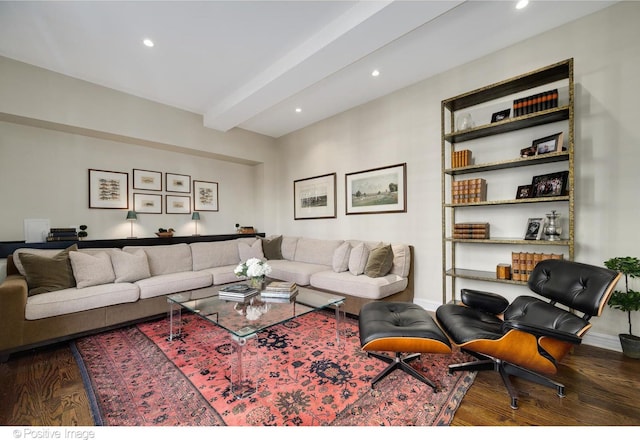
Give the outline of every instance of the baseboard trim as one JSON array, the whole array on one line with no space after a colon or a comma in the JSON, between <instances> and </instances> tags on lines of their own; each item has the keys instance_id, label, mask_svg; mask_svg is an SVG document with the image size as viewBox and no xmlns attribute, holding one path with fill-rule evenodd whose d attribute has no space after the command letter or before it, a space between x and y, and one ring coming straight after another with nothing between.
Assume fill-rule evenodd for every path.
<instances>
[{"instance_id":1,"label":"baseboard trim","mask_svg":"<svg viewBox=\"0 0 640 440\"><path fill-rule=\"evenodd\" d=\"M622 352L621 344L617 335L610 335L601 333L589 332L585 335L582 344L618 352ZM441 303L417 299L414 302L429 311L434 312Z\"/></svg>"}]
</instances>

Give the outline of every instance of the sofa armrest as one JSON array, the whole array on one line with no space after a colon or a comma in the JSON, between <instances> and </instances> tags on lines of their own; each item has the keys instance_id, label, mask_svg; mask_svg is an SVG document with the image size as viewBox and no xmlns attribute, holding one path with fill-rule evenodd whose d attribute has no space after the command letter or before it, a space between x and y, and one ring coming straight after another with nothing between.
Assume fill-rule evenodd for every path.
<instances>
[{"instance_id":1,"label":"sofa armrest","mask_svg":"<svg viewBox=\"0 0 640 440\"><path fill-rule=\"evenodd\" d=\"M0 353L8 348L18 346L22 344L23 334L23 326L25 319L25 313L28 289L25 276L20 275L8 275L6 279L0 284L0 332L3 336L0 339Z\"/></svg>"}]
</instances>

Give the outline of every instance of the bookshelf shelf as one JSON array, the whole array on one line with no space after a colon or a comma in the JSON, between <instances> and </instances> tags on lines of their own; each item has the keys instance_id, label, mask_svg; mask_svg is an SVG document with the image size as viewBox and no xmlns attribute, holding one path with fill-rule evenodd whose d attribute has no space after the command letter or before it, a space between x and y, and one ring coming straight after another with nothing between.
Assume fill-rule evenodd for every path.
<instances>
[{"instance_id":1,"label":"bookshelf shelf","mask_svg":"<svg viewBox=\"0 0 640 440\"><path fill-rule=\"evenodd\" d=\"M573 58L441 101L441 106L442 250L442 302L456 301L457 280L461 280L463 287L472 286L475 281L491 282L515 285L526 285L525 281L516 280L520 274L512 274L516 279L498 279L495 271L475 270L469 262L481 252L483 260L476 265L487 267L486 258L499 258L495 265L512 260L512 254L522 253L523 249L550 249L572 260L574 255L574 97ZM521 181L527 167L534 167L539 172L568 171L567 192L559 196L513 199L487 200L462 203L452 202L469 198L464 181L474 181L465 176L482 174L482 181L490 186L494 171L504 170L500 178ZM496 230L509 232L514 229L513 221L527 221L518 217L520 212L529 212L538 205L546 206L551 202L553 209L560 209L568 224L562 240L525 240L521 237L493 237L489 234L484 238L454 238L454 226L478 213L475 222L488 222L484 215L496 222ZM509 157L516 148L505 148L505 160L468 165L472 150L485 148L492 142L477 143L476 140L500 135L499 145L518 143L516 133L544 126L552 123L555 131L561 125L567 146L555 145L558 151L526 157ZM500 121L461 130L456 129L456 116L481 110L492 101L515 103L525 101L533 102L526 108L528 114L515 114ZM536 97L553 91L554 101L550 106L536 103ZM457 267L457 255L465 256L465 268ZM564 94L559 100L555 100L559 90ZM491 252L484 253L484 246L490 246ZM557 257L547 253L543 258ZM462 181L463 195L459 195ZM514 195L519 184L512 189ZM504 179L498 185L504 185Z\"/></svg>"}]
</instances>

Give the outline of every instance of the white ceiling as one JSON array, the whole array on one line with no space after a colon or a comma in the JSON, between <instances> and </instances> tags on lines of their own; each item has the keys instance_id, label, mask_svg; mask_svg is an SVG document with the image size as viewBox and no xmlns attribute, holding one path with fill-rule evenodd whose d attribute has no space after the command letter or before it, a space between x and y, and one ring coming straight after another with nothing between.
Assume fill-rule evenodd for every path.
<instances>
[{"instance_id":1,"label":"white ceiling","mask_svg":"<svg viewBox=\"0 0 640 440\"><path fill-rule=\"evenodd\" d=\"M515 10L515 1L413 1L91 1L0 1L0 55L202 115L204 126L223 131L237 127L275 137L281 136L419 81L611 5L616 1L533 1L523 10ZM142 43L143 38L151 38L156 46L148 49ZM381 71L378 77L370 76L373 69Z\"/></svg>"}]
</instances>

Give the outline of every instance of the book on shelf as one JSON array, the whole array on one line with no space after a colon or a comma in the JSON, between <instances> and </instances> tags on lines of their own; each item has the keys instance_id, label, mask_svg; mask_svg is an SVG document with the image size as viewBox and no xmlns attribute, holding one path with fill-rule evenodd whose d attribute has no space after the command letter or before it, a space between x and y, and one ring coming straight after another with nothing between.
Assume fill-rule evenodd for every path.
<instances>
[{"instance_id":1,"label":"book on shelf","mask_svg":"<svg viewBox=\"0 0 640 440\"><path fill-rule=\"evenodd\" d=\"M490 227L489 223L455 223L453 230L453 239L486 239L490 238Z\"/></svg>"},{"instance_id":2,"label":"book on shelf","mask_svg":"<svg viewBox=\"0 0 640 440\"><path fill-rule=\"evenodd\" d=\"M265 290L272 291L279 291L290 292L296 290L297 286L295 282L279 281L272 281L266 286Z\"/></svg>"},{"instance_id":3,"label":"book on shelf","mask_svg":"<svg viewBox=\"0 0 640 440\"><path fill-rule=\"evenodd\" d=\"M451 158L451 167L454 168L465 167L471 165L471 156L472 152L466 149L465 150L453 151Z\"/></svg>"},{"instance_id":4,"label":"book on shelf","mask_svg":"<svg viewBox=\"0 0 640 440\"><path fill-rule=\"evenodd\" d=\"M511 270L512 280L517 281L528 281L530 275L537 264L541 261L549 259L564 259L564 254L550 254L542 253L520 252L512 252L512 259Z\"/></svg>"},{"instance_id":5,"label":"book on shelf","mask_svg":"<svg viewBox=\"0 0 640 440\"><path fill-rule=\"evenodd\" d=\"M78 240L78 236L77 232L75 228L50 228L46 238L46 240L50 242L53 241L74 241Z\"/></svg>"},{"instance_id":6,"label":"book on shelf","mask_svg":"<svg viewBox=\"0 0 640 440\"><path fill-rule=\"evenodd\" d=\"M555 89L532 95L522 98L515 99L513 102L513 106L514 116L520 116L536 112L550 109L558 107L558 89Z\"/></svg>"},{"instance_id":7,"label":"book on shelf","mask_svg":"<svg viewBox=\"0 0 640 440\"><path fill-rule=\"evenodd\" d=\"M471 179L455 181L452 182L452 195L451 199L453 204L460 204L481 202L486 201L487 191L486 180L481 178L474 178L476 179Z\"/></svg>"}]
</instances>

